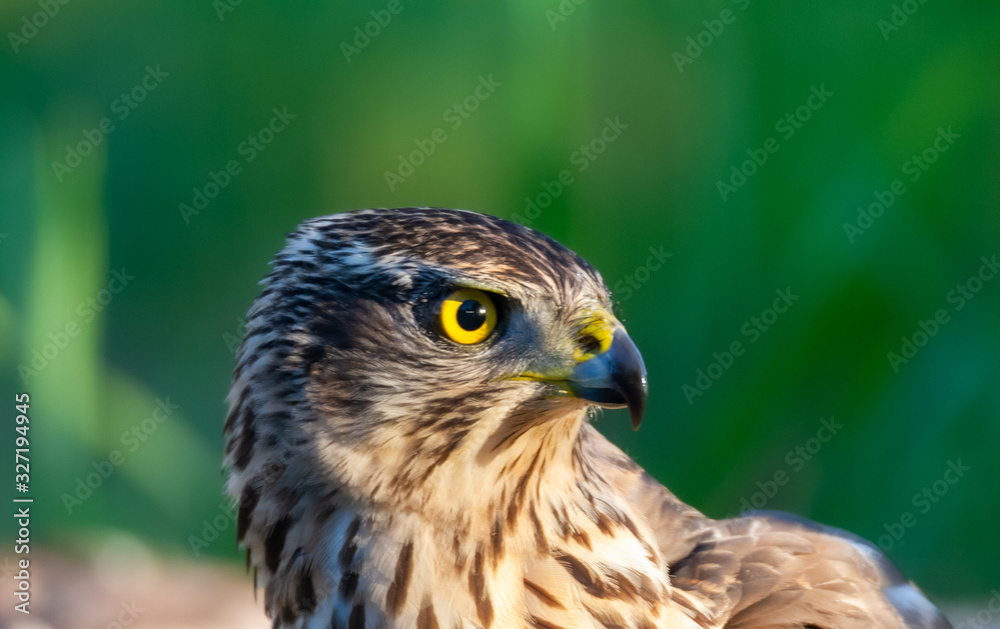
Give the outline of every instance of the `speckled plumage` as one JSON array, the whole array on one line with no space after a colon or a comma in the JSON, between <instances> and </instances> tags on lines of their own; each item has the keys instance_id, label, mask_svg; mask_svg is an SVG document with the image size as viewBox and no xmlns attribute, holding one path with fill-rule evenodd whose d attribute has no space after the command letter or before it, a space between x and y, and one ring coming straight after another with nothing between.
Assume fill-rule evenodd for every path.
<instances>
[{"instance_id":1,"label":"speckled plumage","mask_svg":"<svg viewBox=\"0 0 1000 629\"><path fill-rule=\"evenodd\" d=\"M579 256L537 232L486 215L442 209L415 208L353 212L308 221L290 236L250 313L229 399L230 413L225 426L229 494L239 502L238 535L276 628L596 628L821 627L825 629L876 627L948 627L933 607L868 545L834 530L771 513L715 522L682 503L588 424L589 400L553 395L545 383L514 378L515 374L563 368L577 346L583 312L611 312L610 297L599 274ZM488 343L461 348L437 335L430 319L443 290L458 283L504 294L504 320Z\"/></svg>"}]
</instances>

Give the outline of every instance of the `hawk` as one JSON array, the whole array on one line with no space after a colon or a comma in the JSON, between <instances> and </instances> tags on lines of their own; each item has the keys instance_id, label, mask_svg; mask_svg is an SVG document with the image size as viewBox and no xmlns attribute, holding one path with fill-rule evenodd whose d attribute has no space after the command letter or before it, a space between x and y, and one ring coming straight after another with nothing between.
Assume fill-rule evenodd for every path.
<instances>
[{"instance_id":1,"label":"hawk","mask_svg":"<svg viewBox=\"0 0 1000 629\"><path fill-rule=\"evenodd\" d=\"M642 418L648 383L641 355L613 311L610 293L596 270L573 251L526 227L478 213L435 208L361 210L307 221L289 236L249 313L245 339L238 353L225 427L227 491L238 502L237 535L275 628L552 629L556 628L685 629L781 627L802 629L941 628L950 626L933 605L868 543L841 531L778 513L758 512L727 520L713 520L684 504L593 428L588 420L597 407L628 408L635 428Z\"/></svg>"}]
</instances>

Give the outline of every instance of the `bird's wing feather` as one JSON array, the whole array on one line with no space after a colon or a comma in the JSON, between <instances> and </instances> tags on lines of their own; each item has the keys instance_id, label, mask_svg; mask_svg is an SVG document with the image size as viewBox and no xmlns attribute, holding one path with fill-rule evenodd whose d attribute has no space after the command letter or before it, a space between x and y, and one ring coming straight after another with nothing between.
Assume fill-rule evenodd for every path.
<instances>
[{"instance_id":1,"label":"bird's wing feather","mask_svg":"<svg viewBox=\"0 0 1000 629\"><path fill-rule=\"evenodd\" d=\"M843 531L785 514L757 511L729 520L712 520L685 504L633 462L624 453L588 426L587 441L602 474L630 500L656 535L659 548L667 563L673 586L708 608L714 626L735 629L766 627L852 629L892 627L912 629L948 629L952 627L941 613L868 542Z\"/></svg>"}]
</instances>

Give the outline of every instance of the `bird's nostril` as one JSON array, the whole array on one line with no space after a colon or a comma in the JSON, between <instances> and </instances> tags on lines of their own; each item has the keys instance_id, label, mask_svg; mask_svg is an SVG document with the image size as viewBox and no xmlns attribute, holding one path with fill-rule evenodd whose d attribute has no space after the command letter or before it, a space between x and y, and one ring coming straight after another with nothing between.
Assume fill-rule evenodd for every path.
<instances>
[{"instance_id":1,"label":"bird's nostril","mask_svg":"<svg viewBox=\"0 0 1000 629\"><path fill-rule=\"evenodd\" d=\"M578 344L579 348L584 355L600 353L601 347L600 341L595 336L587 334L578 339Z\"/></svg>"}]
</instances>

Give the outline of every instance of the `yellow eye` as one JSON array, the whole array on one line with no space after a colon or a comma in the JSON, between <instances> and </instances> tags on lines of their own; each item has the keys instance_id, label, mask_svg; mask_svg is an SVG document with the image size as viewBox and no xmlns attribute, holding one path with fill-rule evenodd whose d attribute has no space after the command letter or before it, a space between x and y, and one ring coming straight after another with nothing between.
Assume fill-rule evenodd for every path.
<instances>
[{"instance_id":1,"label":"yellow eye","mask_svg":"<svg viewBox=\"0 0 1000 629\"><path fill-rule=\"evenodd\" d=\"M455 342L466 345L474 344L484 341L496 327L497 317L497 310L492 298L483 291L465 288L457 290L447 295L441 304L439 314L439 323L441 330L446 337Z\"/></svg>"}]
</instances>

